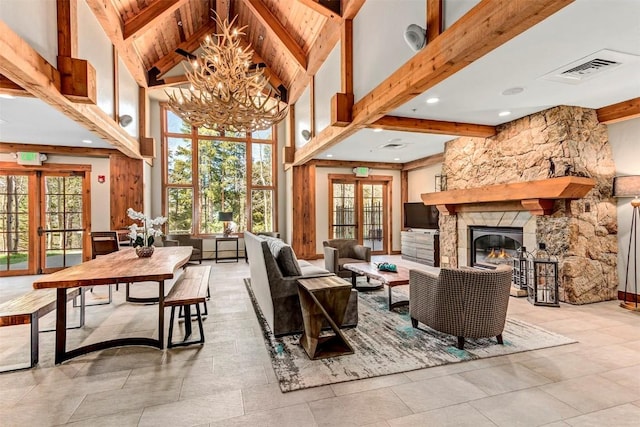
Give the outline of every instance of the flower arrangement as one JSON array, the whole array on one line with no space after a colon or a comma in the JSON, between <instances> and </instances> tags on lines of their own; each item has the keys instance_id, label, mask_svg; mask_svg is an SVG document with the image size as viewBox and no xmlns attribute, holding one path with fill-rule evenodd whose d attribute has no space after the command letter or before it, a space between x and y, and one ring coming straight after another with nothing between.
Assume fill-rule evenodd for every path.
<instances>
[{"instance_id":1,"label":"flower arrangement","mask_svg":"<svg viewBox=\"0 0 640 427\"><path fill-rule=\"evenodd\" d=\"M134 247L151 247L156 237L164 235L158 227L167 221L166 217L159 216L153 219L140 212L135 211L131 208L127 208L127 213L130 218L141 223L141 227L137 222L128 227L131 232L127 235L132 241Z\"/></svg>"}]
</instances>

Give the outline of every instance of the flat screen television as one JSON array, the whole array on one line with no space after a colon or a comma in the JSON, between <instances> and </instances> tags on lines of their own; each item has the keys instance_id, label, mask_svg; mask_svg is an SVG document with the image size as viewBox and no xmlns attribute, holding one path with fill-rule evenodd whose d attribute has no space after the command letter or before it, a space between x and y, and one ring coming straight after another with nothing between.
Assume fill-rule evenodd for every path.
<instances>
[{"instance_id":1,"label":"flat screen television","mask_svg":"<svg viewBox=\"0 0 640 427\"><path fill-rule=\"evenodd\" d=\"M435 206L429 206L425 205L421 202L404 203L404 225L406 228L425 229L439 229L438 218L439 220L439 212Z\"/></svg>"}]
</instances>

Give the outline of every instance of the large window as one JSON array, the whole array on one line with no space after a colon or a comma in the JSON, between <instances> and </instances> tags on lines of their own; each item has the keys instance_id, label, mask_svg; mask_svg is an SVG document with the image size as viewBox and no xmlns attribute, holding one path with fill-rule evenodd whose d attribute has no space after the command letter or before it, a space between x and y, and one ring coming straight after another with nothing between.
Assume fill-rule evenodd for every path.
<instances>
[{"instance_id":1,"label":"large window","mask_svg":"<svg viewBox=\"0 0 640 427\"><path fill-rule=\"evenodd\" d=\"M274 128L251 133L227 132L223 134L203 128L192 128L163 105L163 171L164 213L168 218L168 233L210 234L223 232L223 223L218 220L218 212L231 212L238 231L250 230L254 232L273 231L276 219L274 211L276 203L275 187L276 183L275 172L276 135Z\"/></svg>"}]
</instances>

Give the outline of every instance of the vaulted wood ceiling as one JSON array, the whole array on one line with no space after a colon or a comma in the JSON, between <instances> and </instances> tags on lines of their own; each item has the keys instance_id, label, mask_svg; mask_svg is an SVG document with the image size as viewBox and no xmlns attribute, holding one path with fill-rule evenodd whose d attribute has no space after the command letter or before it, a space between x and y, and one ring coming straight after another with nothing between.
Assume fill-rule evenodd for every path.
<instances>
[{"instance_id":1,"label":"vaulted wood ceiling","mask_svg":"<svg viewBox=\"0 0 640 427\"><path fill-rule=\"evenodd\" d=\"M364 0L300 0L292 1L270 0L111 0L87 0L104 27L113 28L115 14L120 22L120 30L108 31L121 55L140 84L148 87L175 84L185 81L179 76L165 74L185 60L185 53L193 54L204 38L215 31L214 12L223 18L233 19L237 15L237 27L246 26L244 40L255 50L254 62L264 64L267 68L266 72L274 89L285 90L288 94L289 102L296 99L309 76L316 72L318 64L310 63L309 59L315 42L333 46L339 37L341 13L346 12L354 15ZM331 50L325 48L324 58ZM290 94L292 87L299 93Z\"/></svg>"}]
</instances>

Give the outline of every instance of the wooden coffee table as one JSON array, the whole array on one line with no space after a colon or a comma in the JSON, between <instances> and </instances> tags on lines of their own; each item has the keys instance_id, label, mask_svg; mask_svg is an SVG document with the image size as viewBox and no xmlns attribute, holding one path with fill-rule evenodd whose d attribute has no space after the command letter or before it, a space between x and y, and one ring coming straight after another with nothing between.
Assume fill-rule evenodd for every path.
<instances>
[{"instance_id":1,"label":"wooden coffee table","mask_svg":"<svg viewBox=\"0 0 640 427\"><path fill-rule=\"evenodd\" d=\"M383 284L388 286L389 306L390 311L397 307L401 306L408 305L409 301L407 300L392 302L392 288L396 286L409 284L409 269L397 265L397 272L388 272L378 270L376 263L348 263L343 265L343 268L352 272L352 283L355 284L355 278L359 275L363 275L371 279L377 280Z\"/></svg>"},{"instance_id":2,"label":"wooden coffee table","mask_svg":"<svg viewBox=\"0 0 640 427\"><path fill-rule=\"evenodd\" d=\"M304 326L304 331L300 339L300 343L308 355L310 359L317 359L349 354L353 354L353 349L339 328L344 318L351 291L351 287L341 279L335 276L302 279L298 280L298 291ZM333 329L334 335L319 336L325 319Z\"/></svg>"}]
</instances>

